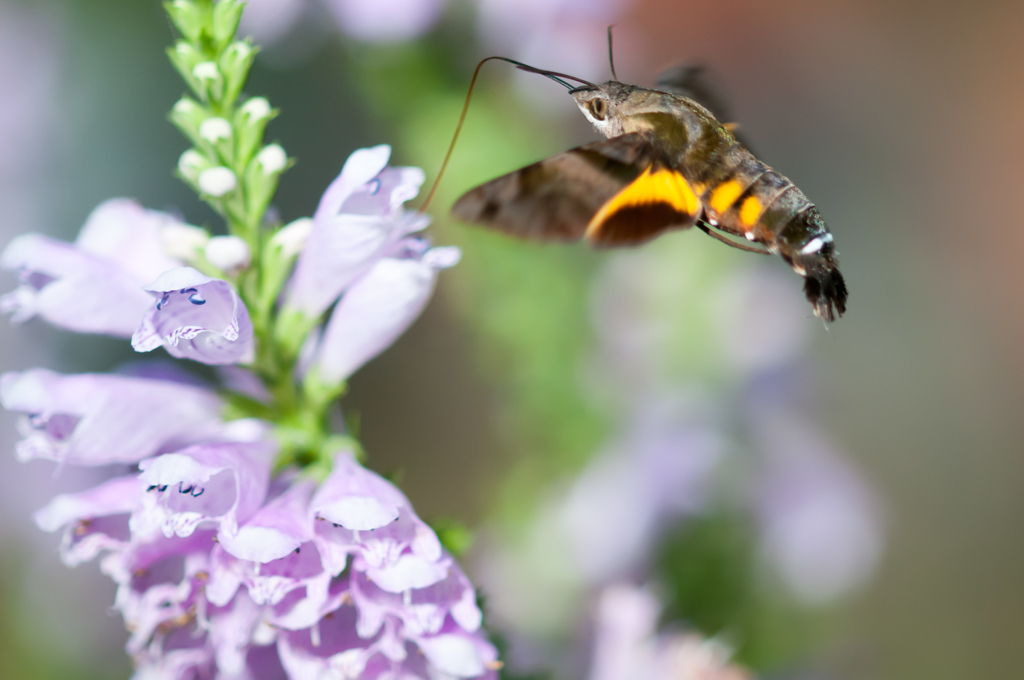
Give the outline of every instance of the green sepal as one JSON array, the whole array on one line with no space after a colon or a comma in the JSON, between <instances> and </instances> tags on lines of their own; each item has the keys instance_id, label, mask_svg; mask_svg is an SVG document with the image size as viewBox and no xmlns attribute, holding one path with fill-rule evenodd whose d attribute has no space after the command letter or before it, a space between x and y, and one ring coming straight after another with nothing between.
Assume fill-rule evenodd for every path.
<instances>
[{"instance_id":1,"label":"green sepal","mask_svg":"<svg viewBox=\"0 0 1024 680\"><path fill-rule=\"evenodd\" d=\"M193 43L199 42L203 31L209 29L210 19L209 12L200 7L196 3L185 0L172 0L164 3L164 9L181 34L189 41Z\"/></svg>"},{"instance_id":2,"label":"green sepal","mask_svg":"<svg viewBox=\"0 0 1024 680\"><path fill-rule=\"evenodd\" d=\"M224 85L221 97L217 99L225 110L233 105L241 93L257 51L252 45L250 40L233 42L225 49L219 60L219 70L224 79Z\"/></svg>"},{"instance_id":3,"label":"green sepal","mask_svg":"<svg viewBox=\"0 0 1024 680\"><path fill-rule=\"evenodd\" d=\"M444 548L456 558L460 557L472 547L475 537L472 531L462 523L454 519L442 517L428 522L429 526L433 529Z\"/></svg>"},{"instance_id":4,"label":"green sepal","mask_svg":"<svg viewBox=\"0 0 1024 680\"><path fill-rule=\"evenodd\" d=\"M208 109L190 97L183 96L172 108L168 118L193 144L198 146L201 142L199 134L199 127L211 114Z\"/></svg>"},{"instance_id":5,"label":"green sepal","mask_svg":"<svg viewBox=\"0 0 1024 680\"><path fill-rule=\"evenodd\" d=\"M208 156L198 149L189 149L184 152L179 159L176 174L197 193L201 193L198 183L198 177L205 170L217 165L209 159Z\"/></svg>"},{"instance_id":6,"label":"green sepal","mask_svg":"<svg viewBox=\"0 0 1024 680\"><path fill-rule=\"evenodd\" d=\"M311 318L299 310L284 308L278 314L273 336L281 349L282 355L288 360L293 360L297 355L302 343L308 334L315 326L318 320L317 318Z\"/></svg>"},{"instance_id":7,"label":"green sepal","mask_svg":"<svg viewBox=\"0 0 1024 680\"><path fill-rule=\"evenodd\" d=\"M208 60L204 60L195 64L191 71L189 81L198 97L203 101L219 105L224 99L225 87L225 80L224 75L216 62Z\"/></svg>"},{"instance_id":8,"label":"green sepal","mask_svg":"<svg viewBox=\"0 0 1024 680\"><path fill-rule=\"evenodd\" d=\"M236 32L246 3L235 0L221 0L214 5L212 20L212 35L218 51L222 50L233 38Z\"/></svg>"},{"instance_id":9,"label":"green sepal","mask_svg":"<svg viewBox=\"0 0 1024 680\"><path fill-rule=\"evenodd\" d=\"M312 411L322 414L332 402L342 396L348 387L345 381L338 382L324 380L315 366L307 371L302 383L302 392Z\"/></svg>"},{"instance_id":10,"label":"green sepal","mask_svg":"<svg viewBox=\"0 0 1024 680\"><path fill-rule=\"evenodd\" d=\"M257 97L247 101L236 111L234 125L237 140L236 147L236 158L240 168L244 168L250 163L261 143L268 123L278 115L278 110L271 108L266 99L261 97Z\"/></svg>"},{"instance_id":11,"label":"green sepal","mask_svg":"<svg viewBox=\"0 0 1024 680\"><path fill-rule=\"evenodd\" d=\"M166 50L169 59L191 90L201 99L206 101L205 90L199 80L194 76L193 72L196 66L206 60L201 52L185 40L180 40Z\"/></svg>"},{"instance_id":12,"label":"green sepal","mask_svg":"<svg viewBox=\"0 0 1024 680\"><path fill-rule=\"evenodd\" d=\"M276 145L267 145L250 161L246 169L244 178L246 190L246 206L251 216L263 215L274 195L277 189L279 177L293 163L287 157L282 148ZM280 150L280 155L284 155L285 159L284 163L268 168L261 157L269 150L276 148Z\"/></svg>"},{"instance_id":13,"label":"green sepal","mask_svg":"<svg viewBox=\"0 0 1024 680\"><path fill-rule=\"evenodd\" d=\"M297 258L300 250L290 248L287 252L284 245L277 236L296 223L294 222L281 229L278 229L274 236L266 240L260 259L261 269L260 273L261 277L260 287L261 295L259 302L260 308L269 310L278 298Z\"/></svg>"}]
</instances>

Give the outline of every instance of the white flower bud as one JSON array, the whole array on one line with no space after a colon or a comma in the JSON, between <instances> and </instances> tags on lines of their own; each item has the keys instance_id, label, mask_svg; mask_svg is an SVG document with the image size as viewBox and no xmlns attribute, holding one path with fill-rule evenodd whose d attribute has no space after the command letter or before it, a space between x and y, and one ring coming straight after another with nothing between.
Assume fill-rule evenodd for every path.
<instances>
[{"instance_id":1,"label":"white flower bud","mask_svg":"<svg viewBox=\"0 0 1024 680\"><path fill-rule=\"evenodd\" d=\"M209 61L205 61L196 65L193 69L192 73L195 78L199 80L215 80L220 77L220 73L216 63Z\"/></svg>"},{"instance_id":2,"label":"white flower bud","mask_svg":"<svg viewBox=\"0 0 1024 680\"><path fill-rule=\"evenodd\" d=\"M204 247L210 237L206 230L182 223L173 222L161 225L160 233L162 248L167 255L188 262L193 260L197 252Z\"/></svg>"},{"instance_id":3,"label":"white flower bud","mask_svg":"<svg viewBox=\"0 0 1024 680\"><path fill-rule=\"evenodd\" d=\"M244 240L236 236L217 236L209 239L205 248L205 255L208 262L214 266L226 272L243 268L249 264L250 258L250 249Z\"/></svg>"},{"instance_id":4,"label":"white flower bud","mask_svg":"<svg viewBox=\"0 0 1024 680\"><path fill-rule=\"evenodd\" d=\"M193 149L189 149L182 154L179 160L178 165L179 172L186 178L193 182L197 181L199 174L210 166L209 161L200 153Z\"/></svg>"},{"instance_id":5,"label":"white flower bud","mask_svg":"<svg viewBox=\"0 0 1024 680\"><path fill-rule=\"evenodd\" d=\"M255 97L248 100L240 109L243 114L254 120L261 120L270 116L272 110L267 99L260 97Z\"/></svg>"},{"instance_id":6,"label":"white flower bud","mask_svg":"<svg viewBox=\"0 0 1024 680\"><path fill-rule=\"evenodd\" d=\"M212 143L215 143L220 140L230 138L232 133L232 127L229 121L220 117L211 117L202 122L199 128L199 133L202 138Z\"/></svg>"},{"instance_id":7,"label":"white flower bud","mask_svg":"<svg viewBox=\"0 0 1024 680\"><path fill-rule=\"evenodd\" d=\"M272 174L281 172L285 167L287 163L287 154L281 146L276 144L272 144L263 148L256 156L256 160L262 167L264 174Z\"/></svg>"},{"instance_id":8,"label":"white flower bud","mask_svg":"<svg viewBox=\"0 0 1024 680\"><path fill-rule=\"evenodd\" d=\"M201 111L201 107L198 106L194 100L184 97L177 102L176 102L172 109L174 114L184 117L192 117L197 115Z\"/></svg>"},{"instance_id":9,"label":"white flower bud","mask_svg":"<svg viewBox=\"0 0 1024 680\"><path fill-rule=\"evenodd\" d=\"M216 166L205 170L200 173L198 179L198 184L201 191L212 196L219 197L224 195L233 190L237 187L237 179L235 175L229 168L221 166Z\"/></svg>"},{"instance_id":10,"label":"white flower bud","mask_svg":"<svg viewBox=\"0 0 1024 680\"><path fill-rule=\"evenodd\" d=\"M303 248L313 227L313 222L311 218L306 217L297 219L280 229L271 239L272 244L281 248L281 255L285 258L290 258L298 254Z\"/></svg>"}]
</instances>

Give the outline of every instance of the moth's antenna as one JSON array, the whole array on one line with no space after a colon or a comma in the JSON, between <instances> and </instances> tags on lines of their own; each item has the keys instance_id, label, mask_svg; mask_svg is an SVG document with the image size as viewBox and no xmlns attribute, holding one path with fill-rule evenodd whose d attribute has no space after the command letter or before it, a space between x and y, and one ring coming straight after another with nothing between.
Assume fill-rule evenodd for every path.
<instances>
[{"instance_id":1,"label":"moth's antenna","mask_svg":"<svg viewBox=\"0 0 1024 680\"><path fill-rule=\"evenodd\" d=\"M434 197L442 177L448 165L467 114L471 98L480 70L485 63L492 60L501 60L512 64L521 70L542 75L560 84L572 92L575 88L563 79L568 79L576 81L590 87L596 87L593 83L577 77L557 72L539 69L511 59L499 56L491 56L480 61L474 71L462 110L451 142L435 180L423 203L419 208L419 212L425 212Z\"/></svg>"},{"instance_id":2,"label":"moth's antenna","mask_svg":"<svg viewBox=\"0 0 1024 680\"><path fill-rule=\"evenodd\" d=\"M608 54L610 67L613 80L618 80L615 70L613 54L613 31L614 25L609 25L607 29Z\"/></svg>"}]
</instances>

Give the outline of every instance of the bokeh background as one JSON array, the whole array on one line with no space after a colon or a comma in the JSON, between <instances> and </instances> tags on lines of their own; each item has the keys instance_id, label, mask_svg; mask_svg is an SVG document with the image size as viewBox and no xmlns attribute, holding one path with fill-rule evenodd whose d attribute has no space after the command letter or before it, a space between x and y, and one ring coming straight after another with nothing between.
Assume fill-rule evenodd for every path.
<instances>
[{"instance_id":1,"label":"bokeh background","mask_svg":"<svg viewBox=\"0 0 1024 680\"><path fill-rule=\"evenodd\" d=\"M623 579L657 588L667 626L690 626L734 645L739 659L769 678L956 678L1021 676L1024 635L1024 316L1021 312L1024 172L1024 4L1011 2L804 1L702 3L679 0L253 0L244 28L265 45L247 89L283 109L269 131L299 163L283 177L275 207L284 221L312 213L320 194L354 148L390 142L397 160L436 174L476 61L494 52L600 82L608 76L604 26L616 24L616 68L622 80L651 85L657 72L682 61L702 63L758 155L795 181L830 220L851 292L849 315L826 330L805 309L798 280L782 263L733 252L697 233L675 234L634 252L610 253L515 243L447 220L451 200L475 183L593 138L563 90L551 82L492 63L485 70L461 142L433 207L433 239L463 247L464 262L445 276L427 313L396 346L357 375L342 406L358 423L373 468L395 475L421 514L441 526L469 527L475 539L463 560L489 600L490 621L508 645L509 676L597 677L592 664L594 602L600 587ZM123 195L211 227L215 218L171 172L185 145L165 116L184 88L162 53L174 36L158 2L147 0L0 0L0 241L31 230L71 239L95 204ZM55 537L40 533L29 516L58 490L84 488L91 480L38 461L24 466L0 455L0 678L121 678L130 675L121 622L109 609L114 592L93 563L68 571L57 559ZM0 323L3 370L45 365L66 371L104 370L132 358L121 342L71 336L31 322L16 329ZM4 449L14 442L14 418L2 415Z\"/></svg>"}]
</instances>

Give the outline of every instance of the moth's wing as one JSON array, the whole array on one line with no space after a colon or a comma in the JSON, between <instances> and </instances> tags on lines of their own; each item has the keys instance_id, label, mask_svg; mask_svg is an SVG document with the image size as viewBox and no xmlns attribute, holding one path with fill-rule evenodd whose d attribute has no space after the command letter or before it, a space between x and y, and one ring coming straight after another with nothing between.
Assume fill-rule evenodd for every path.
<instances>
[{"instance_id":1,"label":"moth's wing","mask_svg":"<svg viewBox=\"0 0 1024 680\"><path fill-rule=\"evenodd\" d=\"M654 163L604 204L589 222L585 235L588 241L596 247L613 247L639 244L651 239L668 229L682 229L692 227L699 219L702 208L697 194L682 174L661 163Z\"/></svg>"},{"instance_id":2,"label":"moth's wing","mask_svg":"<svg viewBox=\"0 0 1024 680\"><path fill-rule=\"evenodd\" d=\"M640 244L668 229L692 226L699 214L699 201L682 176L655 160L655 150L645 135L634 133L581 146L500 177L467 192L453 206L453 215L461 220L480 224L527 239L540 240L575 241L585 236L593 246L610 247Z\"/></svg>"},{"instance_id":3,"label":"moth's wing","mask_svg":"<svg viewBox=\"0 0 1024 680\"><path fill-rule=\"evenodd\" d=\"M657 81L658 89L689 98L705 107L716 119L724 124L743 146L750 149L748 141L742 134L725 97L721 96L721 88L717 87L705 66L691 63L682 63L659 74Z\"/></svg>"},{"instance_id":4,"label":"moth's wing","mask_svg":"<svg viewBox=\"0 0 1024 680\"><path fill-rule=\"evenodd\" d=\"M641 134L630 134L581 146L499 177L469 191L457 200L452 210L454 216L463 221L480 224L513 235L533 240L575 241L583 236L591 219L605 203L639 176L652 162L650 143Z\"/></svg>"},{"instance_id":5,"label":"moth's wing","mask_svg":"<svg viewBox=\"0 0 1024 680\"><path fill-rule=\"evenodd\" d=\"M697 102L706 108L720 121L732 121L732 114L724 98L721 97L715 86L711 84L711 79L707 74L707 69L703 65L690 63L682 63L659 74L657 81L658 89L675 94L681 95Z\"/></svg>"}]
</instances>

